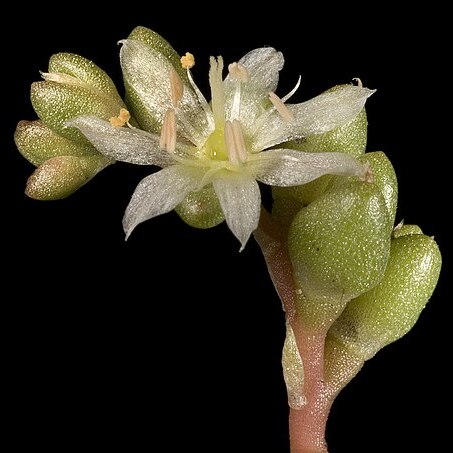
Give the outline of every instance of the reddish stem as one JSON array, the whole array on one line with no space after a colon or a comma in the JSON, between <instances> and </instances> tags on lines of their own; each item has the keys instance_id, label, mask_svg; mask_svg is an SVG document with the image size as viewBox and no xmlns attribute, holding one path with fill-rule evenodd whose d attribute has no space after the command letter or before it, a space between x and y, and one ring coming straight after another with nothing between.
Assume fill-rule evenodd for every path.
<instances>
[{"instance_id":1,"label":"reddish stem","mask_svg":"<svg viewBox=\"0 0 453 453\"><path fill-rule=\"evenodd\" d=\"M272 280L286 312L286 318L293 329L300 355L304 365L304 394L308 402L300 409L290 409L289 422L291 453L326 453L325 432L327 419L333 399L326 387L324 380L324 347L327 329L315 329L307 327L296 315L296 290L294 282L291 261L287 247L286 232L271 217L263 208L259 226L255 233L255 237L263 253Z\"/></svg>"}]
</instances>

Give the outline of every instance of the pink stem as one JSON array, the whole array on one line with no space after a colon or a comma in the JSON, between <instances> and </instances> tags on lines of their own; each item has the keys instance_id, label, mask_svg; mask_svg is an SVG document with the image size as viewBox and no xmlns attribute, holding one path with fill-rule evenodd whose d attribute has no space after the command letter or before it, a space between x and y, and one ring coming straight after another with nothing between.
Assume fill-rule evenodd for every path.
<instances>
[{"instance_id":1,"label":"pink stem","mask_svg":"<svg viewBox=\"0 0 453 453\"><path fill-rule=\"evenodd\" d=\"M328 451L325 441L325 431L327 419L333 399L327 390L324 380L324 347L327 329L309 329L296 315L296 290L293 277L291 261L287 247L286 234L282 227L277 224L263 208L259 226L255 233L255 237L263 253L272 280L286 312L286 319L292 326L300 354L304 364L304 394L308 402L300 409L291 409L289 420L290 444L292 453L324 453Z\"/></svg>"}]
</instances>

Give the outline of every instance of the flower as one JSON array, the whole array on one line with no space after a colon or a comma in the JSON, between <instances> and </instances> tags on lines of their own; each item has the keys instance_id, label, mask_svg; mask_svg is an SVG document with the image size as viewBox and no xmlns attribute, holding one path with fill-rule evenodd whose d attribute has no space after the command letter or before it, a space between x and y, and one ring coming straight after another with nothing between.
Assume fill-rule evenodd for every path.
<instances>
[{"instance_id":1,"label":"flower","mask_svg":"<svg viewBox=\"0 0 453 453\"><path fill-rule=\"evenodd\" d=\"M146 112L157 121L161 131L148 132L126 125L122 127L93 116L80 116L67 122L67 126L78 128L101 153L117 160L138 164L150 164L159 166L163 169L146 177L138 185L124 214L123 225L127 238L139 223L172 210L190 193L212 184L229 227L240 242L242 250L258 224L261 206L261 199L258 181L274 186L294 186L304 184L325 174L348 175L366 178L367 168L351 156L340 153L310 153L275 147L283 142L329 131L350 121L361 111L367 99L374 91L360 86L344 86L332 92L326 92L308 101L292 105L286 103L299 86L300 80L292 91L281 99L275 94L280 70L284 62L282 54L269 47L252 50L237 62L228 65L228 74L223 81L223 59L211 57L209 76L211 103L207 101L194 82L190 70L194 63L194 56L188 53L180 59L186 73L175 67L171 60L154 48L138 40L129 39L121 41L120 59L126 85L132 88Z\"/></svg>"}]
</instances>

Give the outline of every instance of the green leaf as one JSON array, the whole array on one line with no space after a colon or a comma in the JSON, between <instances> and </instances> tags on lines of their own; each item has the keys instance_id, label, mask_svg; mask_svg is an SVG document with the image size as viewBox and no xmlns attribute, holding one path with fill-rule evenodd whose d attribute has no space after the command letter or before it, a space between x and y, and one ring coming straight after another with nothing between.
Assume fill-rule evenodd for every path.
<instances>
[{"instance_id":1,"label":"green leaf","mask_svg":"<svg viewBox=\"0 0 453 453\"><path fill-rule=\"evenodd\" d=\"M392 240L390 257L384 277L380 283L373 289L351 301L330 330L329 335L361 359L367 360L375 355L380 349L405 335L414 325L432 294L437 284L441 267L441 255L435 240L423 234L409 234Z\"/></svg>"},{"instance_id":2,"label":"green leaf","mask_svg":"<svg viewBox=\"0 0 453 453\"><path fill-rule=\"evenodd\" d=\"M393 227L395 220L398 196L398 187L397 178L393 166L387 156L382 152L369 152L358 157L358 160L363 163L367 163L370 167L372 174L374 184L380 189L385 201L389 217L389 224L390 232ZM329 184L326 189L328 191L333 190L333 191L352 180L359 180L355 177L345 177L333 176Z\"/></svg>"},{"instance_id":3,"label":"green leaf","mask_svg":"<svg viewBox=\"0 0 453 453\"><path fill-rule=\"evenodd\" d=\"M78 143L61 136L56 133L39 120L33 121L20 121L15 131L14 138L16 145L22 155L37 167L52 157L63 156L95 156L99 154L91 144Z\"/></svg>"},{"instance_id":4,"label":"green leaf","mask_svg":"<svg viewBox=\"0 0 453 453\"><path fill-rule=\"evenodd\" d=\"M298 308L299 315L306 321L318 326L329 325L341 312L349 300L376 286L383 277L389 254L390 245L389 222L385 201L377 185L363 182L349 182L336 190L326 193L301 210L296 216L289 229L288 243L291 260L293 265L295 281L299 291Z\"/></svg>"},{"instance_id":5,"label":"green leaf","mask_svg":"<svg viewBox=\"0 0 453 453\"><path fill-rule=\"evenodd\" d=\"M423 234L422 230L419 226L410 224L398 224L393 231L393 237L396 238L407 235L416 234Z\"/></svg>"}]
</instances>

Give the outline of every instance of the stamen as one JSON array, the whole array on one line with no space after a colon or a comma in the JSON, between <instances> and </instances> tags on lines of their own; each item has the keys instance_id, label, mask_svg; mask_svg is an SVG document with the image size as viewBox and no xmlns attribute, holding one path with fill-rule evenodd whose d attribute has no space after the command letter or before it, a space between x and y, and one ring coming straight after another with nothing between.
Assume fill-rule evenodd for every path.
<instances>
[{"instance_id":1,"label":"stamen","mask_svg":"<svg viewBox=\"0 0 453 453\"><path fill-rule=\"evenodd\" d=\"M356 78L351 79L356 82L358 87L361 88L363 87L363 84L360 78L354 77Z\"/></svg>"},{"instance_id":2,"label":"stamen","mask_svg":"<svg viewBox=\"0 0 453 453\"><path fill-rule=\"evenodd\" d=\"M236 119L232 122L233 126L233 129L236 148L236 152L238 156L240 162L245 162L247 159L248 155L247 153L245 141L240 122Z\"/></svg>"},{"instance_id":3,"label":"stamen","mask_svg":"<svg viewBox=\"0 0 453 453\"><path fill-rule=\"evenodd\" d=\"M187 70L187 75L191 86L197 96L198 99L202 107L206 114L207 119L209 123L210 128L214 129L214 124L212 112L211 108L208 103L206 99L198 87L193 79L191 72L188 68Z\"/></svg>"},{"instance_id":4,"label":"stamen","mask_svg":"<svg viewBox=\"0 0 453 453\"><path fill-rule=\"evenodd\" d=\"M282 102L287 102L295 93L298 89L300 85L301 81L301 76L299 76L298 80L294 88L286 95L282 98Z\"/></svg>"},{"instance_id":5,"label":"stamen","mask_svg":"<svg viewBox=\"0 0 453 453\"><path fill-rule=\"evenodd\" d=\"M174 107L177 107L179 102L182 98L183 97L184 87L182 82L179 76L173 67L170 72L170 84L172 103Z\"/></svg>"},{"instance_id":6,"label":"stamen","mask_svg":"<svg viewBox=\"0 0 453 453\"><path fill-rule=\"evenodd\" d=\"M185 55L181 57L180 62L181 60L181 64L184 69L191 69L195 64L195 62L194 55L187 51Z\"/></svg>"},{"instance_id":7,"label":"stamen","mask_svg":"<svg viewBox=\"0 0 453 453\"><path fill-rule=\"evenodd\" d=\"M270 92L269 94L269 98L272 103L276 109L283 119L285 121L289 123L294 122L294 118L295 119L293 114L284 103L274 92Z\"/></svg>"},{"instance_id":8,"label":"stamen","mask_svg":"<svg viewBox=\"0 0 453 453\"><path fill-rule=\"evenodd\" d=\"M242 64L236 62L232 63L227 67L231 76L243 83L246 83L249 79L249 75L247 69Z\"/></svg>"},{"instance_id":9,"label":"stamen","mask_svg":"<svg viewBox=\"0 0 453 453\"><path fill-rule=\"evenodd\" d=\"M229 121L225 121L224 134L226 147L229 160L233 163L241 163L247 161L247 152L244 138L242 132L241 126L238 120L233 120L233 122Z\"/></svg>"},{"instance_id":10,"label":"stamen","mask_svg":"<svg viewBox=\"0 0 453 453\"><path fill-rule=\"evenodd\" d=\"M228 121L225 122L224 131L224 135L227 152L230 162L234 163L238 163L238 157L236 153L235 140L233 126L232 122Z\"/></svg>"},{"instance_id":11,"label":"stamen","mask_svg":"<svg viewBox=\"0 0 453 453\"><path fill-rule=\"evenodd\" d=\"M217 60L213 57L210 58L210 63L209 80L211 88L212 102L212 107L214 118L215 123L217 127L222 127L224 123L224 116L225 96L222 77L223 65L223 59L219 56Z\"/></svg>"},{"instance_id":12,"label":"stamen","mask_svg":"<svg viewBox=\"0 0 453 453\"><path fill-rule=\"evenodd\" d=\"M174 108L169 108L166 112L164 118L161 132L159 145L161 149L168 151L170 153L174 153L176 149L176 137L177 139L176 130L176 116Z\"/></svg>"},{"instance_id":13,"label":"stamen","mask_svg":"<svg viewBox=\"0 0 453 453\"><path fill-rule=\"evenodd\" d=\"M128 110L124 108L121 108L118 116L109 118L109 121L111 125L118 128L121 127L125 126L129 121L131 117L131 116Z\"/></svg>"},{"instance_id":14,"label":"stamen","mask_svg":"<svg viewBox=\"0 0 453 453\"><path fill-rule=\"evenodd\" d=\"M241 64L234 62L228 66L229 73L235 81L235 88L231 105L231 109L229 113L229 120L231 121L234 119L240 118L241 92L242 91L241 87L242 83L246 83L249 79L249 75L247 69Z\"/></svg>"}]
</instances>

